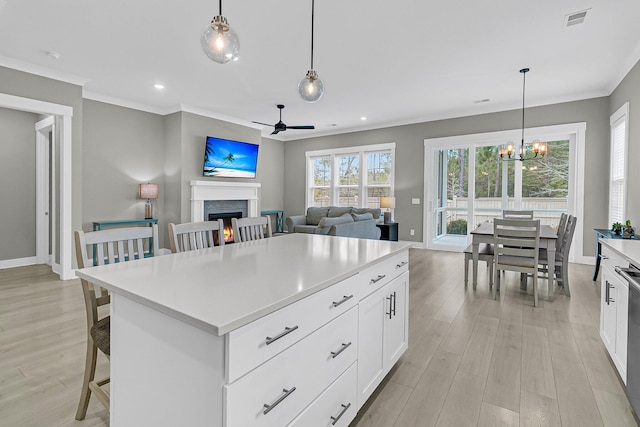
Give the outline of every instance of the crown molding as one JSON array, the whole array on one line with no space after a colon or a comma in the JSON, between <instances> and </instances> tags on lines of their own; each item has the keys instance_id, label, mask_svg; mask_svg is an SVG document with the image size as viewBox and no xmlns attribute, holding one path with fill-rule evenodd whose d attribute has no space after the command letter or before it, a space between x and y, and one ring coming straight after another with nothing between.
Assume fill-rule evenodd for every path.
<instances>
[{"instance_id":1,"label":"crown molding","mask_svg":"<svg viewBox=\"0 0 640 427\"><path fill-rule=\"evenodd\" d=\"M83 90L83 99L87 99L110 104L141 111L161 115L168 115L167 110L159 107L150 106L145 104L139 103L133 101L106 95L90 91Z\"/></svg>"},{"instance_id":2,"label":"crown molding","mask_svg":"<svg viewBox=\"0 0 640 427\"><path fill-rule=\"evenodd\" d=\"M263 126L253 123L249 121L226 115L211 111L203 108L180 104L178 108L170 112L172 113L180 111L195 114L201 116L236 124L247 127L255 129L262 129Z\"/></svg>"},{"instance_id":3,"label":"crown molding","mask_svg":"<svg viewBox=\"0 0 640 427\"><path fill-rule=\"evenodd\" d=\"M69 73L58 71L47 67L34 64L0 55L0 66L6 67L31 74L80 86L84 86L90 79L82 77Z\"/></svg>"}]
</instances>

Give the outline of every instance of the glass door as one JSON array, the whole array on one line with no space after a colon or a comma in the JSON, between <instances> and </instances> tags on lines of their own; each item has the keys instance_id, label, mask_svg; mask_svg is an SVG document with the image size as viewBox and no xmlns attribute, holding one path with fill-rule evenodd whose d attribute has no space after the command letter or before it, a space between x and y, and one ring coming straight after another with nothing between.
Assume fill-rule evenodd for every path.
<instances>
[{"instance_id":1,"label":"glass door","mask_svg":"<svg viewBox=\"0 0 640 427\"><path fill-rule=\"evenodd\" d=\"M469 186L469 148L464 148L438 150L435 154L435 163L436 177L434 220L435 230L434 239L439 241L439 244L459 246L466 245L468 229L467 225L469 210L468 206Z\"/></svg>"}]
</instances>

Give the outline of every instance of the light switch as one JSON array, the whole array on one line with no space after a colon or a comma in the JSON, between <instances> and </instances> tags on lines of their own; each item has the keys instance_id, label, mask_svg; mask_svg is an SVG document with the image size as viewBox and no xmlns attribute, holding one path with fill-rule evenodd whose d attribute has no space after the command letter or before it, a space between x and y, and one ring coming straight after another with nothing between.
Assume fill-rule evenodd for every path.
<instances>
[{"instance_id":1,"label":"light switch","mask_svg":"<svg viewBox=\"0 0 640 427\"><path fill-rule=\"evenodd\" d=\"M420 198L412 198L412 204L415 205L419 205L420 203Z\"/></svg>"}]
</instances>

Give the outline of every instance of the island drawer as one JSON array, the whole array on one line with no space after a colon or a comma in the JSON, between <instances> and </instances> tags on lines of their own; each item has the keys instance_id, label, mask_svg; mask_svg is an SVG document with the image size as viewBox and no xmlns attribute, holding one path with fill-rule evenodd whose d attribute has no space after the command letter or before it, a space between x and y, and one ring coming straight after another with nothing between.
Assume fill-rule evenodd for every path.
<instances>
[{"instance_id":1,"label":"island drawer","mask_svg":"<svg viewBox=\"0 0 640 427\"><path fill-rule=\"evenodd\" d=\"M291 423L288 427L324 427L333 425L339 427L347 427L354 418L357 412L357 361L343 374Z\"/></svg>"},{"instance_id":2,"label":"island drawer","mask_svg":"<svg viewBox=\"0 0 640 427\"><path fill-rule=\"evenodd\" d=\"M360 278L359 291L358 295L360 299L364 298L376 290L381 288L392 280L408 270L409 262L407 250L390 258L380 262L364 270L359 273Z\"/></svg>"},{"instance_id":3,"label":"island drawer","mask_svg":"<svg viewBox=\"0 0 640 427\"><path fill-rule=\"evenodd\" d=\"M333 319L357 305L358 301L356 295L358 283L358 274L320 291L236 330L229 333L227 351L228 383L231 383L300 340Z\"/></svg>"},{"instance_id":4,"label":"island drawer","mask_svg":"<svg viewBox=\"0 0 640 427\"><path fill-rule=\"evenodd\" d=\"M225 408L225 427L244 426L286 426L357 360L357 344L358 311L355 307L328 324L233 383L224 386Z\"/></svg>"},{"instance_id":5,"label":"island drawer","mask_svg":"<svg viewBox=\"0 0 640 427\"><path fill-rule=\"evenodd\" d=\"M616 266L625 268L629 266L629 261L621 255L615 251L603 244L602 249L602 254L601 254L603 266L611 269L611 272L614 272Z\"/></svg>"}]
</instances>

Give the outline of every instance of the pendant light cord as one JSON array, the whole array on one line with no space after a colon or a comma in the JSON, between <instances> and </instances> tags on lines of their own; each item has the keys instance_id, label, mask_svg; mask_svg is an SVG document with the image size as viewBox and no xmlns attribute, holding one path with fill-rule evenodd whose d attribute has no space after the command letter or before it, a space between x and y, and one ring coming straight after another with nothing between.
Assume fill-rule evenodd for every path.
<instances>
[{"instance_id":1,"label":"pendant light cord","mask_svg":"<svg viewBox=\"0 0 640 427\"><path fill-rule=\"evenodd\" d=\"M523 72L523 92L522 113L522 135L521 139L522 149L524 149L524 139L525 119L525 91L526 73L528 70L524 71Z\"/></svg>"},{"instance_id":2,"label":"pendant light cord","mask_svg":"<svg viewBox=\"0 0 640 427\"><path fill-rule=\"evenodd\" d=\"M314 55L313 57L314 43L314 16L315 4L315 0L312 0L312 11L311 38L311 70L314 70L313 61Z\"/></svg>"},{"instance_id":3,"label":"pendant light cord","mask_svg":"<svg viewBox=\"0 0 640 427\"><path fill-rule=\"evenodd\" d=\"M222 16L222 0L219 0L219 15Z\"/></svg>"}]
</instances>

